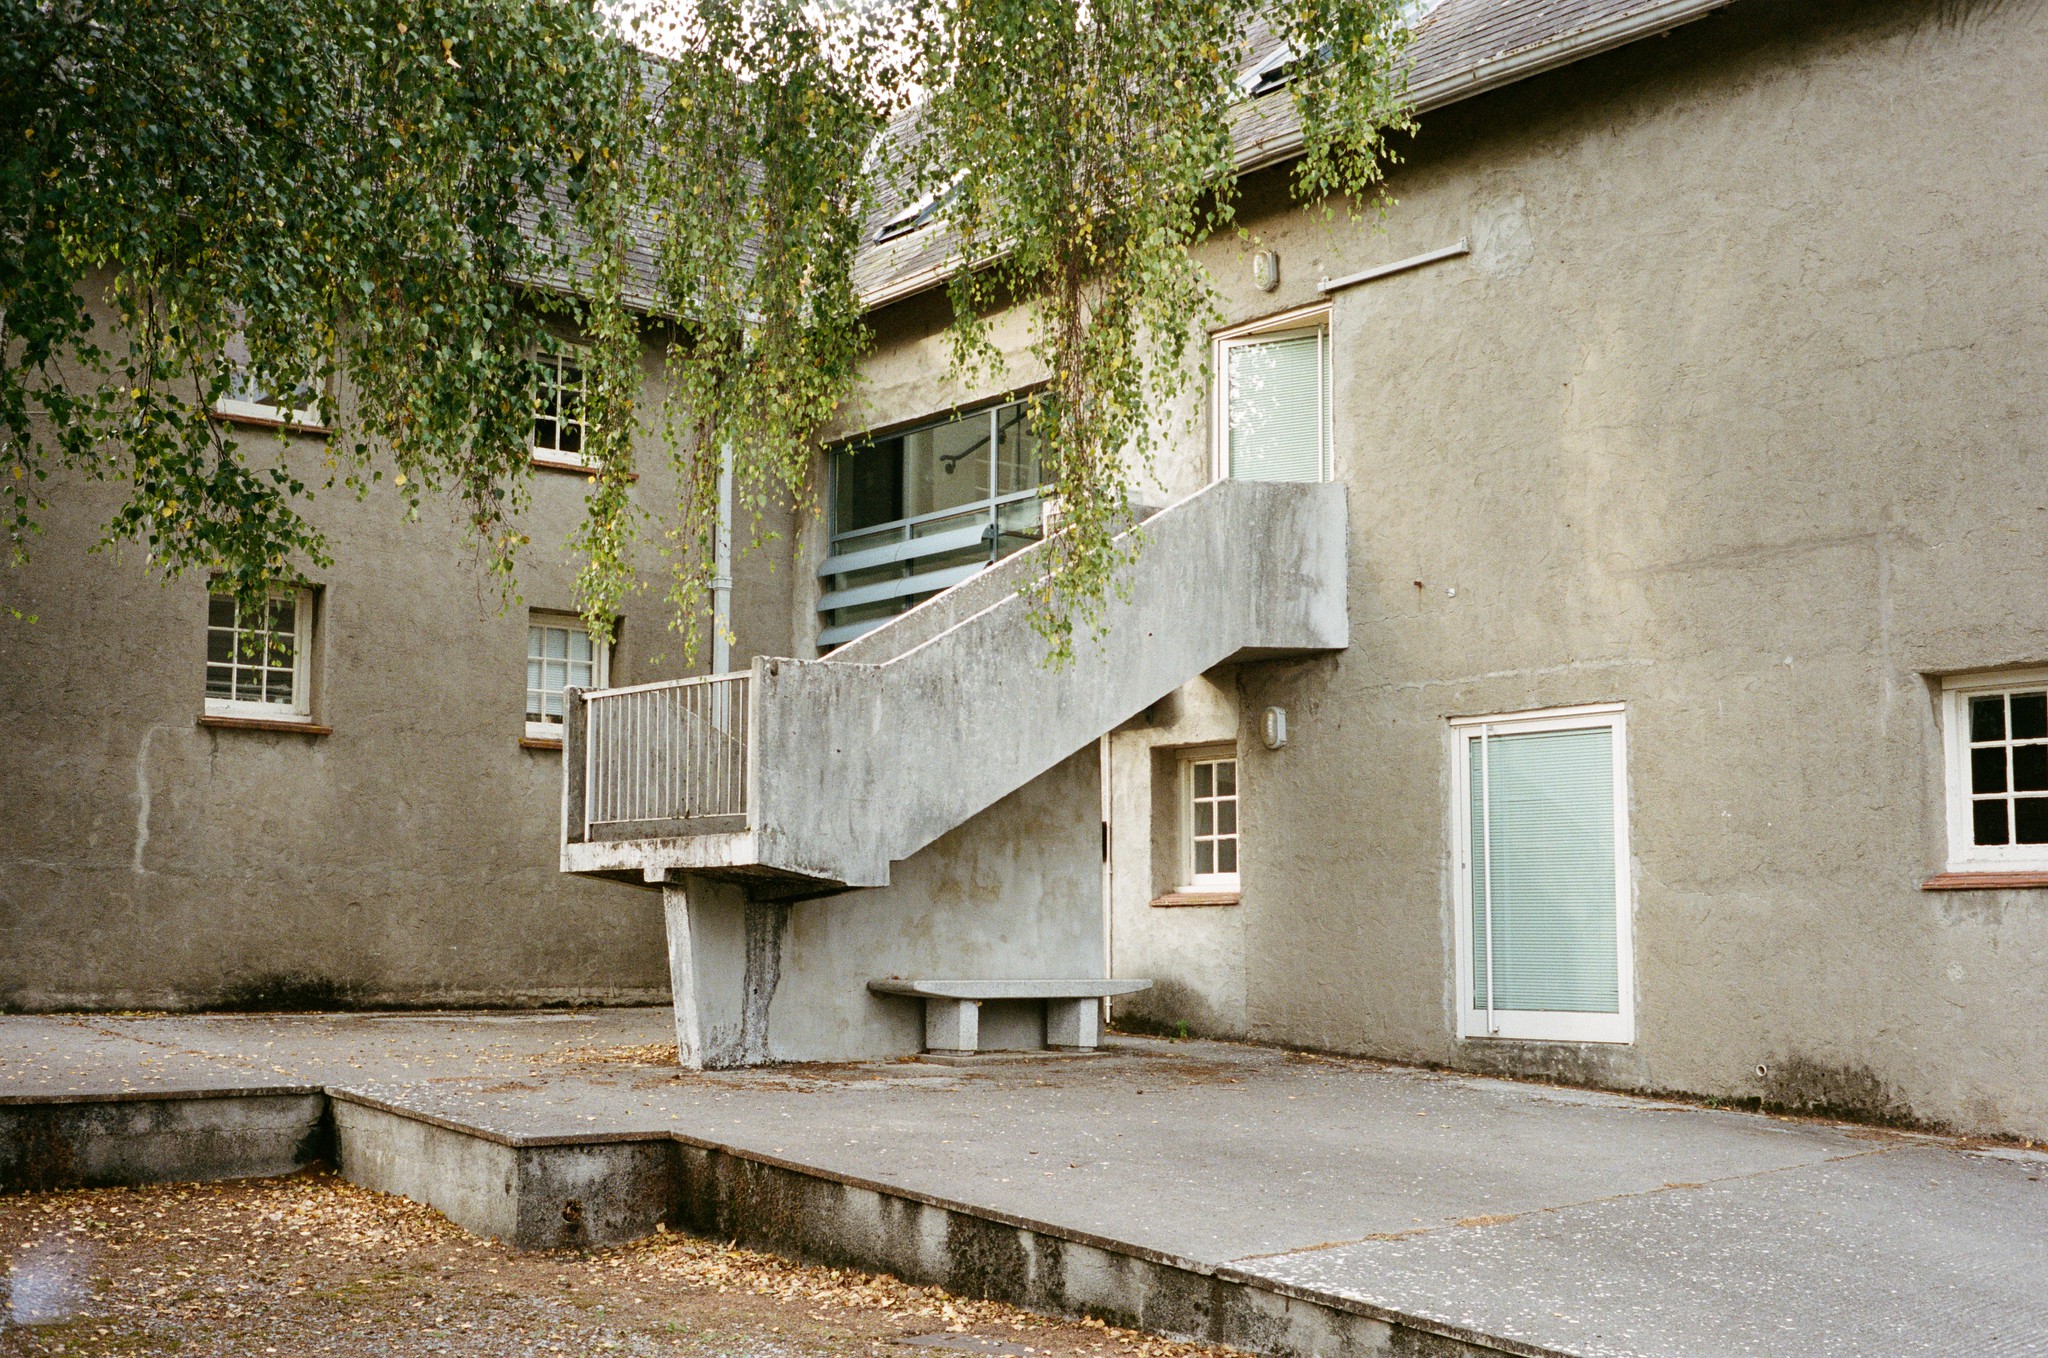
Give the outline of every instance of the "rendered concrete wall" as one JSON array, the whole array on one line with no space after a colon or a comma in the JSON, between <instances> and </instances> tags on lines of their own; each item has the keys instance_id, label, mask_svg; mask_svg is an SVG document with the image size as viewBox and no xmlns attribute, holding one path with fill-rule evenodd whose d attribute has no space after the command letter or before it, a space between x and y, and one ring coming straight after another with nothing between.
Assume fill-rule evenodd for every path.
<instances>
[{"instance_id":1,"label":"rendered concrete wall","mask_svg":"<svg viewBox=\"0 0 2048 1358\"><path fill-rule=\"evenodd\" d=\"M1243 710L1288 706L1295 738L1276 755L1247 742L1245 821L1260 829L1245 869L1251 1033L1259 1037L1399 1057L2042 1136L2048 1114L2048 892L1923 893L1945 856L1939 733L1930 675L2048 660L2048 424L2041 405L2048 224L2037 133L2014 112L2048 102L2048 23L2034 6L1738 6L1694 29L1434 117L1401 176L1387 236L1347 256L1365 264L1473 236L1473 257L1340 294L1334 315L1339 476L1352 488L1354 648L1339 659L1244 672ZM1628 703L1638 1039L1627 1048L1454 1041L1446 717L1594 701ZM1302 231L1275 226L1284 256L1313 256Z\"/></svg>"},{"instance_id":2,"label":"rendered concrete wall","mask_svg":"<svg viewBox=\"0 0 2048 1358\"><path fill-rule=\"evenodd\" d=\"M0 575L0 594L37 621L0 618L0 702L9 732L0 756L0 1009L181 1008L224 1004L310 1006L658 1001L667 995L657 894L557 871L561 754L520 748L528 608L573 611L575 562L564 544L581 511L587 481L579 474L536 470L518 526L533 539L520 563L519 599L503 608L462 539L455 509L433 498L410 525L386 482L361 503L339 489L319 495L309 514L330 536L336 564L316 573L315 720L334 728L329 737L201 728L207 587L196 577L161 585L137 548L90 554L119 488L58 482L29 565ZM734 606L736 659L788 651L787 568L767 569L788 541L750 552L742 527ZM611 674L621 684L690 673L653 590L629 598ZM672 499L673 478L650 441L635 495L655 508ZM301 439L289 455L310 472L318 443Z\"/></svg>"},{"instance_id":3,"label":"rendered concrete wall","mask_svg":"<svg viewBox=\"0 0 2048 1358\"><path fill-rule=\"evenodd\" d=\"M1923 892L1946 858L1937 679L1954 671L2048 663L2048 371L2048 201L2038 109L2048 105L2048 10L2020 4L1740 4L1685 29L1431 115L1396 172L1385 230L1288 208L1278 173L1246 186L1249 239L1208 250L1230 323L1316 300L1315 281L1471 239L1471 255L1334 295L1336 476L1350 491L1352 647L1338 657L1243 666L1245 1029L1252 1037L1396 1058L2043 1137L2048 1126L2048 890ZM1598 701L1627 703L1638 1036L1628 1047L1455 1040L1447 718ZM876 359L890 393L936 351L907 323ZM1185 489L1208 476L1207 423L1160 466L1162 484ZM1290 709L1291 745L1268 753L1249 725L1268 703ZM1177 975L1213 1005L1227 997L1227 974L1203 956ZM1252 288L1247 253L1261 244L1279 250L1283 283L1273 295Z\"/></svg>"},{"instance_id":4,"label":"rendered concrete wall","mask_svg":"<svg viewBox=\"0 0 2048 1358\"><path fill-rule=\"evenodd\" d=\"M1242 905L1154 905L1185 885L1181 868L1181 801L1178 777L1182 751L1236 749L1240 733L1235 665L1194 681L1108 737L1111 807L1111 939L1113 975L1153 979L1153 989L1111 1002L1114 1021L1129 1027L1242 1038L1246 1030L1246 933Z\"/></svg>"},{"instance_id":5,"label":"rendered concrete wall","mask_svg":"<svg viewBox=\"0 0 2048 1358\"><path fill-rule=\"evenodd\" d=\"M922 1003L868 992L867 981L884 978L1091 978L1105 975L1100 850L1100 762L1092 744L892 869L890 885L789 903L749 901L740 889L693 875L666 889L680 1050L685 1064L721 1067L775 1060L837 1060L912 1055L924 1047ZM1042 1004L985 1003L982 1014L983 1045L989 1049L1043 1046Z\"/></svg>"},{"instance_id":6,"label":"rendered concrete wall","mask_svg":"<svg viewBox=\"0 0 2048 1358\"><path fill-rule=\"evenodd\" d=\"M620 1136L576 1142L548 1137L514 1141L486 1137L455 1125L440 1125L343 1095L332 1098L337 1170L352 1183L428 1204L465 1229L527 1249L587 1249L641 1238L677 1215L678 1146L661 1134Z\"/></svg>"},{"instance_id":7,"label":"rendered concrete wall","mask_svg":"<svg viewBox=\"0 0 2048 1358\"><path fill-rule=\"evenodd\" d=\"M93 1098L10 1098L0 1101L0 1192L33 1192L72 1188L278 1176L294 1173L333 1155L333 1132L324 1095L315 1088L291 1092L226 1090L159 1097L141 1094Z\"/></svg>"}]
</instances>

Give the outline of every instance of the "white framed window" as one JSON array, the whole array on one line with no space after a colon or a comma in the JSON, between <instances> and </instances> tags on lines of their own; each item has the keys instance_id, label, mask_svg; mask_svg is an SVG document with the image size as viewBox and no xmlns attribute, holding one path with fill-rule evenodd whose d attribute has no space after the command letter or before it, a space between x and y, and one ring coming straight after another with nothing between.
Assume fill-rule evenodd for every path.
<instances>
[{"instance_id":1,"label":"white framed window","mask_svg":"<svg viewBox=\"0 0 2048 1358\"><path fill-rule=\"evenodd\" d=\"M588 689L605 687L608 682L608 648L598 644L581 621L568 615L534 615L530 622L526 686L525 729L528 739L559 740L563 733L566 691L571 688Z\"/></svg>"},{"instance_id":2,"label":"white framed window","mask_svg":"<svg viewBox=\"0 0 2048 1358\"><path fill-rule=\"evenodd\" d=\"M257 380L252 370L248 347L238 332L225 344L230 376L227 389L215 406L216 414L233 419L317 429L324 427L323 393L312 383L301 384L289 392L278 392Z\"/></svg>"},{"instance_id":3,"label":"white framed window","mask_svg":"<svg viewBox=\"0 0 2048 1358\"><path fill-rule=\"evenodd\" d=\"M1239 887L1240 838L1238 764L1234 754L1210 751L1187 755L1181 759L1182 823L1182 885L1193 890L1234 891Z\"/></svg>"},{"instance_id":4,"label":"white framed window","mask_svg":"<svg viewBox=\"0 0 2048 1358\"><path fill-rule=\"evenodd\" d=\"M1316 482L1332 476L1330 382L1329 306L1322 304L1220 332L1215 337L1212 427L1215 431L1214 474L1219 478Z\"/></svg>"},{"instance_id":5,"label":"white framed window","mask_svg":"<svg viewBox=\"0 0 2048 1358\"><path fill-rule=\"evenodd\" d=\"M209 597L205 678L205 713L217 716L309 721L311 715L309 671L312 591L307 588L274 587L261 604L245 608L232 594L214 593Z\"/></svg>"},{"instance_id":6,"label":"white framed window","mask_svg":"<svg viewBox=\"0 0 2048 1358\"><path fill-rule=\"evenodd\" d=\"M1620 705L1599 705L1452 721L1453 836L1456 850L1456 983L1459 1037L1625 1043L1633 1040L1633 990L1624 713Z\"/></svg>"},{"instance_id":7,"label":"white framed window","mask_svg":"<svg viewBox=\"0 0 2048 1358\"><path fill-rule=\"evenodd\" d=\"M531 442L532 456L538 461L586 467L592 464L586 451L584 408L585 370L582 349L570 346L563 352L536 357L535 411Z\"/></svg>"},{"instance_id":8,"label":"white framed window","mask_svg":"<svg viewBox=\"0 0 2048 1358\"><path fill-rule=\"evenodd\" d=\"M1943 681L1950 869L2048 869L2048 668L1989 675L1956 676Z\"/></svg>"}]
</instances>

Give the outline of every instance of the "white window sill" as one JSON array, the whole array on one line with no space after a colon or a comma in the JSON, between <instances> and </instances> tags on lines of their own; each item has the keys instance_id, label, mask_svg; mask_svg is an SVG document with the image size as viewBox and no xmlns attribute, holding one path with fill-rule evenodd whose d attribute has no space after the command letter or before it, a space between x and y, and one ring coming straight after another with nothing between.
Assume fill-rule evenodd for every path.
<instances>
[{"instance_id":1,"label":"white window sill","mask_svg":"<svg viewBox=\"0 0 2048 1358\"><path fill-rule=\"evenodd\" d=\"M1485 1032L1486 1016L1483 1011L1472 1011L1466 1018L1458 1035L1460 1040L1481 1042L1510 1041L1628 1045L1633 1043L1632 1021L1616 1015L1552 1011L1495 1011L1496 1032Z\"/></svg>"},{"instance_id":2,"label":"white window sill","mask_svg":"<svg viewBox=\"0 0 2048 1358\"><path fill-rule=\"evenodd\" d=\"M294 433L324 438L331 434L331 428L321 422L321 416L316 412L281 411L273 408L250 408L243 409L216 408L211 414L213 419L221 422L256 428L279 429Z\"/></svg>"}]
</instances>

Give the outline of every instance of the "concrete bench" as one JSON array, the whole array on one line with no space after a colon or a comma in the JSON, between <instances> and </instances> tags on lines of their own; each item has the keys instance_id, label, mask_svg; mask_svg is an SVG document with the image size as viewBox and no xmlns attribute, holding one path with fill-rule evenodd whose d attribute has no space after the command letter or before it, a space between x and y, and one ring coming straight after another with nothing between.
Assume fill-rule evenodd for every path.
<instances>
[{"instance_id":1,"label":"concrete bench","mask_svg":"<svg viewBox=\"0 0 2048 1358\"><path fill-rule=\"evenodd\" d=\"M1056 1050L1087 1051L1097 1048L1100 1038L1100 999L1149 989L1151 980L1082 979L1078 980L918 980L887 979L868 982L873 993L919 998L925 1002L925 1049L934 1053L971 1054L979 1050L979 1005L986 1001L1040 1000L1045 1005L1047 1047Z\"/></svg>"}]
</instances>

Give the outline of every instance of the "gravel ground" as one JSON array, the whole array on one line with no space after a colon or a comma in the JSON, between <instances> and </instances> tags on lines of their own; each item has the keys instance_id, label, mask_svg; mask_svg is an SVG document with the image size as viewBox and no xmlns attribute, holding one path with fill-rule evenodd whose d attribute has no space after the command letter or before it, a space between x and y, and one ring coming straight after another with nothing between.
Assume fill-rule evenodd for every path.
<instances>
[{"instance_id":1,"label":"gravel ground","mask_svg":"<svg viewBox=\"0 0 2048 1358\"><path fill-rule=\"evenodd\" d=\"M816 1354L1026 1354L1062 1358L1226 1358L1227 1350L1180 1344L1091 1322L1060 1321L875 1275L810 1267L692 1237L665 1234L622 1247L585 1252L525 1253L466 1233L429 1208L318 1172L274 1180L65 1192L0 1198L0 1355L206 1355L465 1355L673 1355L790 1358Z\"/></svg>"}]
</instances>

